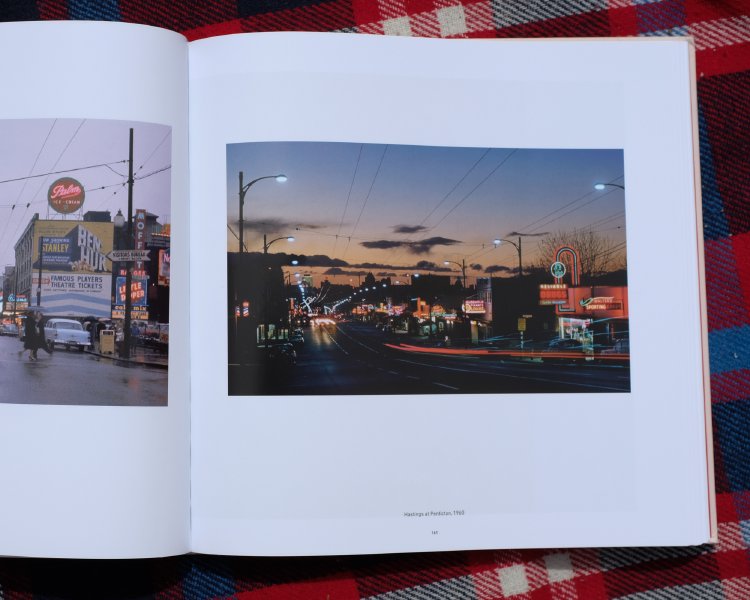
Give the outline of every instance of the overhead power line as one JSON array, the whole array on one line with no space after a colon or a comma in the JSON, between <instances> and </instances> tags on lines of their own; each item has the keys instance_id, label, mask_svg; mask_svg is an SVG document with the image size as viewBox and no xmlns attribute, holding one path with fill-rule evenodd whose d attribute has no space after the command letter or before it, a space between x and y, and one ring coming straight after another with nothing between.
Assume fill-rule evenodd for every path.
<instances>
[{"instance_id":1,"label":"overhead power line","mask_svg":"<svg viewBox=\"0 0 750 600\"><path fill-rule=\"evenodd\" d=\"M345 216L347 212L353 189L360 163L363 150L364 144L360 144L360 146L353 174L342 215L339 224L332 252L334 254Z\"/></svg>"},{"instance_id":2,"label":"overhead power line","mask_svg":"<svg viewBox=\"0 0 750 600\"><path fill-rule=\"evenodd\" d=\"M510 153L501 160L499 164L462 198L434 225L429 228L431 229L435 229L455 210L463 203L496 172L517 152L517 149L513 149Z\"/></svg>"},{"instance_id":3,"label":"overhead power line","mask_svg":"<svg viewBox=\"0 0 750 600\"><path fill-rule=\"evenodd\" d=\"M127 160L118 161L109 163L104 163L79 167L57 171L53 171L49 172L4 180L0 180L0 184L16 182L53 175L62 174L84 170L100 167L109 167L110 165L127 163Z\"/></svg>"}]
</instances>

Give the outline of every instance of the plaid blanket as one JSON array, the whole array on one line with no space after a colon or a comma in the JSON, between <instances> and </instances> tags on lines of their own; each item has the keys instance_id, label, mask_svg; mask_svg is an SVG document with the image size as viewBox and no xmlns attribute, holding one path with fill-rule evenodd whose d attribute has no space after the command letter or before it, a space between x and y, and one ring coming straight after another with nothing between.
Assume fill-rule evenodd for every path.
<instances>
[{"instance_id":1,"label":"plaid blanket","mask_svg":"<svg viewBox=\"0 0 750 600\"><path fill-rule=\"evenodd\" d=\"M338 31L437 37L556 37L692 35L696 41L703 196L719 528L719 545L687 548L545 550L465 552L336 558L268 559L191 556L158 560L106 562L0 559L0 599L41 598L238 598L246 600L451 599L585 599L750 599L750 221L750 2L739 0L231 0L169 2L165 0L6 0L0 4L0 20L95 19L144 23L180 31L191 39L240 32L283 30Z\"/></svg>"}]
</instances>

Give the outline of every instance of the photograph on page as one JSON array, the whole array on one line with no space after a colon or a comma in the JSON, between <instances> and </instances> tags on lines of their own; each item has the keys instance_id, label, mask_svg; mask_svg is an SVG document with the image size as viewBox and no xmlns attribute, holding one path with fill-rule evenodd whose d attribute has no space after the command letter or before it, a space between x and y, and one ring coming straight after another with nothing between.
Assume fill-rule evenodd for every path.
<instances>
[{"instance_id":1,"label":"photograph on page","mask_svg":"<svg viewBox=\"0 0 750 600\"><path fill-rule=\"evenodd\" d=\"M623 152L619 150L581 149L469 148L343 143L271 142L227 145L227 287L229 395L249 395L629 392L630 376Z\"/></svg>"},{"instance_id":2,"label":"photograph on page","mask_svg":"<svg viewBox=\"0 0 750 600\"><path fill-rule=\"evenodd\" d=\"M171 177L172 127L159 124L83 118L0 120L0 131L5 142L0 151L0 216L0 250L2 254L0 347L2 402L20 404L135 406L166 406L169 338Z\"/></svg>"}]
</instances>

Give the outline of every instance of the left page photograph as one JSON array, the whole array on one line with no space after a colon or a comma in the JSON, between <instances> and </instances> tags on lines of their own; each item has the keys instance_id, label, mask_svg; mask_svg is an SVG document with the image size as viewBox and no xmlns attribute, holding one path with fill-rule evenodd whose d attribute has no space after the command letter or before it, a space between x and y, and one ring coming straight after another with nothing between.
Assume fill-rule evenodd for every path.
<instances>
[{"instance_id":1,"label":"left page photograph","mask_svg":"<svg viewBox=\"0 0 750 600\"><path fill-rule=\"evenodd\" d=\"M180 35L152 28L104 23L19 23L0 26L1 70L6 92L0 100L0 282L0 426L3 451L0 466L7 492L0 501L0 553L8 555L66 557L141 557L185 553L189 546L189 407L187 339L188 226L186 42Z\"/></svg>"}]
</instances>

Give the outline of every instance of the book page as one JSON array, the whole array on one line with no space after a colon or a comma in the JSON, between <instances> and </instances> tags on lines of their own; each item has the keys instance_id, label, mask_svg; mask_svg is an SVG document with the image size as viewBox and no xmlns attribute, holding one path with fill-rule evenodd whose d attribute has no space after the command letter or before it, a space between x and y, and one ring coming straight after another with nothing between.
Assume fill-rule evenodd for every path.
<instances>
[{"instance_id":1,"label":"book page","mask_svg":"<svg viewBox=\"0 0 750 600\"><path fill-rule=\"evenodd\" d=\"M5 491L0 500L0 555L90 558L148 557L182 553L188 551L189 523L188 239L187 124L187 44L180 35L152 28L110 23L9 23L0 25L0 72L5 88L0 101L0 130L4 144L0 152L0 247L2 266L0 361L0 465Z\"/></svg>"},{"instance_id":2,"label":"book page","mask_svg":"<svg viewBox=\"0 0 750 600\"><path fill-rule=\"evenodd\" d=\"M689 41L629 40L454 41L312 34L262 34L201 41L190 44L191 173L193 240L204 239L192 259L192 549L197 552L276 555L365 553L495 548L700 544L711 539L711 499L703 371L705 355L700 287L700 219L695 182Z\"/></svg>"}]
</instances>

